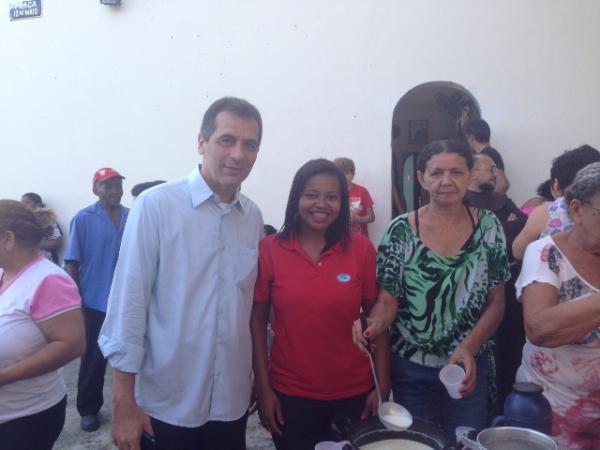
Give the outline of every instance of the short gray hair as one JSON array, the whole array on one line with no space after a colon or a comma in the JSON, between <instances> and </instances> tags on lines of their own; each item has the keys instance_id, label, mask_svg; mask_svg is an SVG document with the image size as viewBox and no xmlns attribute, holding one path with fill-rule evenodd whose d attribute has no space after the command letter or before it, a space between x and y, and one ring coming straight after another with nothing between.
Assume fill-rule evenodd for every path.
<instances>
[{"instance_id":1,"label":"short gray hair","mask_svg":"<svg viewBox=\"0 0 600 450\"><path fill-rule=\"evenodd\" d=\"M200 133L206 142L210 139L217 126L216 122L217 116L220 112L228 112L242 119L254 120L257 124L258 128L258 145L261 142L263 129L261 115L256 107L244 99L233 97L224 97L212 103L203 116Z\"/></svg>"},{"instance_id":2,"label":"short gray hair","mask_svg":"<svg viewBox=\"0 0 600 450\"><path fill-rule=\"evenodd\" d=\"M573 182L566 190L564 196L568 205L572 200L576 199L583 203L589 203L592 197L600 194L600 162L596 162L588 165L578 172Z\"/></svg>"}]
</instances>

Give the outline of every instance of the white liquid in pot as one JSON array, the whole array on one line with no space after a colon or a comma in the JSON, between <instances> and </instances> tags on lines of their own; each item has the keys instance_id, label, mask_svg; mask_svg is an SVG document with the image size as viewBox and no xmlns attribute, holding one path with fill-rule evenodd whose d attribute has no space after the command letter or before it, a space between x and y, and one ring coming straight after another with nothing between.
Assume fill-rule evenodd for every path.
<instances>
[{"instance_id":1,"label":"white liquid in pot","mask_svg":"<svg viewBox=\"0 0 600 450\"><path fill-rule=\"evenodd\" d=\"M433 450L433 448L425 444L404 439L388 439L360 446L360 450Z\"/></svg>"}]
</instances>

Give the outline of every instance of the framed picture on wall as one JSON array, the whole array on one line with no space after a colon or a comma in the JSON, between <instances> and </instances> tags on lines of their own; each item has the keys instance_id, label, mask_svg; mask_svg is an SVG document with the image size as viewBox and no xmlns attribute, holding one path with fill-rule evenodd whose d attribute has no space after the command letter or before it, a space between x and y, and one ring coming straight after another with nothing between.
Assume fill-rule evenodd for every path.
<instances>
[{"instance_id":1,"label":"framed picture on wall","mask_svg":"<svg viewBox=\"0 0 600 450\"><path fill-rule=\"evenodd\" d=\"M427 144L429 140L429 121L425 119L421 120L409 120L408 129L408 144Z\"/></svg>"}]
</instances>

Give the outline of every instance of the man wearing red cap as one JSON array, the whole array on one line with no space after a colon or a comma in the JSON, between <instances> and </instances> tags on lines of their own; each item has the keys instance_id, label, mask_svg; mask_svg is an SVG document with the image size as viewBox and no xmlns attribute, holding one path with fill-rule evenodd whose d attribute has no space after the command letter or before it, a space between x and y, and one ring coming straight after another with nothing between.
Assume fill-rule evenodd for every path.
<instances>
[{"instance_id":1,"label":"man wearing red cap","mask_svg":"<svg viewBox=\"0 0 600 450\"><path fill-rule=\"evenodd\" d=\"M97 344L98 335L105 317L108 297L125 224L129 210L120 204L123 193L122 181L123 176L113 168L101 168L93 175L93 192L99 199L96 203L81 210L72 220L70 226L70 237L64 259L65 269L78 285L82 299L86 330L86 351L81 359L78 383L77 408L81 417L81 428L85 431L95 431L99 426L98 413L103 403L103 385L106 366L106 362Z\"/></svg>"}]
</instances>

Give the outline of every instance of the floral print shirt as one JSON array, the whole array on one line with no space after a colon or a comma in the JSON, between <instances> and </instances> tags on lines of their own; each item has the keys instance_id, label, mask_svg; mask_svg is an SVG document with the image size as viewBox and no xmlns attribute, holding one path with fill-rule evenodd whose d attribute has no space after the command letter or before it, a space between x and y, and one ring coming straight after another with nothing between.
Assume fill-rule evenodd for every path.
<instances>
[{"instance_id":1,"label":"floral print shirt","mask_svg":"<svg viewBox=\"0 0 600 450\"><path fill-rule=\"evenodd\" d=\"M568 230L573 227L573 223L568 212L568 206L564 197L560 197L552 202L547 202L548 214L548 221L540 237L550 236Z\"/></svg>"},{"instance_id":2,"label":"floral print shirt","mask_svg":"<svg viewBox=\"0 0 600 450\"><path fill-rule=\"evenodd\" d=\"M575 343L554 348L539 347L527 341L524 347L522 362L517 374L517 381L533 382L544 387L544 393L553 408L553 434L557 436L564 447L571 450L600 448L600 328L596 328ZM516 285L517 295L521 295L523 289L533 282L552 284L559 292L559 302L564 303L577 301L600 291L578 275L572 265L560 251L549 235L528 245L523 262L522 270Z\"/></svg>"}]
</instances>

